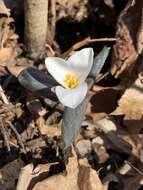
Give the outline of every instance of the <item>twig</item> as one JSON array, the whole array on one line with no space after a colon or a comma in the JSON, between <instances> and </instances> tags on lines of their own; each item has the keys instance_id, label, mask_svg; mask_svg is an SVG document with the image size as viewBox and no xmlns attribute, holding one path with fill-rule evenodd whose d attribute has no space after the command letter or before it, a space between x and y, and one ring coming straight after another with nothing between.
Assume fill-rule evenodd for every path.
<instances>
[{"instance_id":1,"label":"twig","mask_svg":"<svg viewBox=\"0 0 143 190\"><path fill-rule=\"evenodd\" d=\"M52 55L53 56L55 56L55 53L51 46L52 45L46 44L45 47L46 45L46 49L47 47Z\"/></svg>"},{"instance_id":2,"label":"twig","mask_svg":"<svg viewBox=\"0 0 143 190\"><path fill-rule=\"evenodd\" d=\"M10 152L11 148L10 150L10 147L7 135L6 131L3 124L2 120L0 120L1 127L0 128L1 132L3 135L5 143L7 147L8 152Z\"/></svg>"},{"instance_id":3,"label":"twig","mask_svg":"<svg viewBox=\"0 0 143 190\"><path fill-rule=\"evenodd\" d=\"M51 28L53 39L55 35L56 19L56 0L51 0L51 16L52 14L51 21Z\"/></svg>"},{"instance_id":4,"label":"twig","mask_svg":"<svg viewBox=\"0 0 143 190\"><path fill-rule=\"evenodd\" d=\"M14 126L13 125L10 121L8 121L6 122L13 131L15 134L19 143L22 148L24 154L26 154L26 151L23 143L21 137Z\"/></svg>"},{"instance_id":5,"label":"twig","mask_svg":"<svg viewBox=\"0 0 143 190\"><path fill-rule=\"evenodd\" d=\"M125 163L126 163L131 167L137 172L143 176L143 172L141 171L137 168L130 162L126 160Z\"/></svg>"},{"instance_id":6,"label":"twig","mask_svg":"<svg viewBox=\"0 0 143 190\"><path fill-rule=\"evenodd\" d=\"M10 141L9 140L9 144L15 147L15 148L19 148L19 146L14 143Z\"/></svg>"},{"instance_id":7,"label":"twig","mask_svg":"<svg viewBox=\"0 0 143 190\"><path fill-rule=\"evenodd\" d=\"M75 44L68 50L64 53L63 53L62 57L66 57L69 53L70 55L70 52L74 51L86 45L87 45L98 42L112 42L116 41L116 38L102 38L94 39L90 39L90 37L85 38L84 40L80 41Z\"/></svg>"},{"instance_id":8,"label":"twig","mask_svg":"<svg viewBox=\"0 0 143 190\"><path fill-rule=\"evenodd\" d=\"M107 76L108 76L109 72L108 70L107 72L99 76L99 78L97 75L96 82L97 84L99 82Z\"/></svg>"},{"instance_id":9,"label":"twig","mask_svg":"<svg viewBox=\"0 0 143 190\"><path fill-rule=\"evenodd\" d=\"M0 96L3 101L5 104L9 104L9 102L5 94L4 93L3 89L2 88L0 84Z\"/></svg>"}]
</instances>

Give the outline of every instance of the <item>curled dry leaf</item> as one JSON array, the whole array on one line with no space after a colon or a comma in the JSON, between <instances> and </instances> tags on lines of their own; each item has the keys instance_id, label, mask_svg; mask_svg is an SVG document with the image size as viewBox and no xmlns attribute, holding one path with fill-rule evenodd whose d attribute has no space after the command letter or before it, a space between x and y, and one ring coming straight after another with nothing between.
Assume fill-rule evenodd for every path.
<instances>
[{"instance_id":1,"label":"curled dry leaf","mask_svg":"<svg viewBox=\"0 0 143 190\"><path fill-rule=\"evenodd\" d=\"M143 35L143 27L142 21L143 15L143 0L129 0L128 3L125 8L120 15L117 24L116 40L117 39L115 46L114 44L112 59L112 63L111 72L115 77L117 77L124 71L128 68L130 68L131 69L126 72L131 72L134 64L135 64L139 53L142 51L142 39L140 42L140 40Z\"/></svg>"},{"instance_id":2,"label":"curled dry leaf","mask_svg":"<svg viewBox=\"0 0 143 190\"><path fill-rule=\"evenodd\" d=\"M37 116L43 116L47 113L46 109L43 108L41 103L40 100L36 99L32 100L30 100L26 103L27 105L27 107L30 113Z\"/></svg>"},{"instance_id":3,"label":"curled dry leaf","mask_svg":"<svg viewBox=\"0 0 143 190\"><path fill-rule=\"evenodd\" d=\"M109 146L109 143L111 148L119 152L123 152L126 154L130 154L132 149L132 147L129 143L124 140L119 136L118 135L118 124L114 119L110 118L107 117L95 123L83 122L86 124L88 124L88 129L90 129L88 133L88 137L93 138L95 138L97 136L95 132L95 129L101 132L103 132L106 137L107 140L108 138L108 143L106 142L107 147L109 148L108 144Z\"/></svg>"},{"instance_id":4,"label":"curled dry leaf","mask_svg":"<svg viewBox=\"0 0 143 190\"><path fill-rule=\"evenodd\" d=\"M127 89L121 98L118 103L118 107L117 108L113 113L117 115L124 115L124 119L123 120L124 124L128 129L129 131L134 133L135 134L139 133L143 126L143 106L142 108L143 100L143 84L139 78L131 85L131 87Z\"/></svg>"},{"instance_id":5,"label":"curled dry leaf","mask_svg":"<svg viewBox=\"0 0 143 190\"><path fill-rule=\"evenodd\" d=\"M27 190L29 186L32 179L34 180L35 177L39 176L39 180L40 178L40 174L43 173L48 173L50 168L52 165L56 165L58 163L50 163L48 164L39 164L34 170L34 168L33 164L29 164L22 168L20 173L17 185L16 190Z\"/></svg>"},{"instance_id":6,"label":"curled dry leaf","mask_svg":"<svg viewBox=\"0 0 143 190\"><path fill-rule=\"evenodd\" d=\"M7 25L5 26L4 27L2 31L1 44L2 49L7 43L9 39L10 41L11 36L13 36L14 32L14 30L9 28L11 27ZM14 45L15 45L15 44L14 43Z\"/></svg>"},{"instance_id":7,"label":"curled dry leaf","mask_svg":"<svg viewBox=\"0 0 143 190\"><path fill-rule=\"evenodd\" d=\"M80 140L76 143L76 148L78 153L80 157L83 157L87 155L91 152L91 144L90 140L84 139Z\"/></svg>"},{"instance_id":8,"label":"curled dry leaf","mask_svg":"<svg viewBox=\"0 0 143 190\"><path fill-rule=\"evenodd\" d=\"M6 67L0 66L0 76L4 76L8 74L8 73L5 68Z\"/></svg>"},{"instance_id":9,"label":"curled dry leaf","mask_svg":"<svg viewBox=\"0 0 143 190\"><path fill-rule=\"evenodd\" d=\"M69 16L73 18L73 19L77 21L81 21L82 19L87 17L87 1L85 0L74 0L70 1L66 0L57 0L57 3L62 7L62 11L57 15L58 20L62 18L63 17Z\"/></svg>"},{"instance_id":10,"label":"curled dry leaf","mask_svg":"<svg viewBox=\"0 0 143 190\"><path fill-rule=\"evenodd\" d=\"M92 146L93 150L97 155L98 159L98 163L103 163L107 161L109 157L109 155L106 150L105 146L103 144L104 142L102 138L98 136L92 140Z\"/></svg>"},{"instance_id":11,"label":"curled dry leaf","mask_svg":"<svg viewBox=\"0 0 143 190\"><path fill-rule=\"evenodd\" d=\"M116 115L124 115L123 122L125 128L128 129L126 134L121 134L120 132L120 135L122 138L123 139L131 145L132 149L132 154L138 158L139 160L143 161L143 147L142 145L143 141L143 137L141 133L143 126L143 110L142 106L143 102L143 87L142 78L140 75L140 77L136 79L134 83L127 89L121 98L118 102L118 106L116 110L111 114ZM121 144L120 142L120 146L121 148Z\"/></svg>"},{"instance_id":12,"label":"curled dry leaf","mask_svg":"<svg viewBox=\"0 0 143 190\"><path fill-rule=\"evenodd\" d=\"M80 159L78 163L78 161L76 156L74 152L74 156L73 156L69 158L69 162L66 167L66 174L60 174L52 176L36 184L33 190L46 190L44 189L53 190L95 190L105 190L106 187L102 184L100 180L96 171L92 169L88 163L87 159Z\"/></svg>"},{"instance_id":13,"label":"curled dry leaf","mask_svg":"<svg viewBox=\"0 0 143 190\"><path fill-rule=\"evenodd\" d=\"M18 76L21 72L27 68L27 66L16 66L8 65L7 68L10 73L16 77L18 77Z\"/></svg>"},{"instance_id":14,"label":"curled dry leaf","mask_svg":"<svg viewBox=\"0 0 143 190\"><path fill-rule=\"evenodd\" d=\"M141 19L139 26L139 29L137 35L137 50L139 54L141 54L143 50L143 8L142 6Z\"/></svg>"},{"instance_id":15,"label":"curled dry leaf","mask_svg":"<svg viewBox=\"0 0 143 190\"><path fill-rule=\"evenodd\" d=\"M13 52L12 48L2 48L0 51L0 66L6 66L8 61L12 58Z\"/></svg>"},{"instance_id":16,"label":"curled dry leaf","mask_svg":"<svg viewBox=\"0 0 143 190\"><path fill-rule=\"evenodd\" d=\"M50 126L46 125L45 122L44 118L42 117L38 117L36 120L36 124L39 130L42 135L47 135L49 137L60 136L61 134L60 126L57 124Z\"/></svg>"},{"instance_id":17,"label":"curled dry leaf","mask_svg":"<svg viewBox=\"0 0 143 190\"><path fill-rule=\"evenodd\" d=\"M10 9L7 8L3 0L0 0L0 14L7 14L5 15L10 16Z\"/></svg>"},{"instance_id":18,"label":"curled dry leaf","mask_svg":"<svg viewBox=\"0 0 143 190\"><path fill-rule=\"evenodd\" d=\"M143 175L143 166L142 162L140 162L137 158L133 157L130 157L129 161L126 161L122 168L118 169L117 173L119 173L119 189L126 190L137 190L142 189Z\"/></svg>"}]
</instances>

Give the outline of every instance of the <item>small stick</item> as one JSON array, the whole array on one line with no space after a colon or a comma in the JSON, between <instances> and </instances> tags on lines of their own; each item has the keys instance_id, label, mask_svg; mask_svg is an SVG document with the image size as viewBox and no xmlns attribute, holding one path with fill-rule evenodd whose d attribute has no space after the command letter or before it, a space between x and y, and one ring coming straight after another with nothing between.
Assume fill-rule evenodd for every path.
<instances>
[{"instance_id":1,"label":"small stick","mask_svg":"<svg viewBox=\"0 0 143 190\"><path fill-rule=\"evenodd\" d=\"M4 93L4 92L1 85L0 86L0 96L3 101L5 104L9 104L9 102L5 94Z\"/></svg>"},{"instance_id":2,"label":"small stick","mask_svg":"<svg viewBox=\"0 0 143 190\"><path fill-rule=\"evenodd\" d=\"M8 151L9 153L11 149L10 148L10 147L7 135L6 131L3 124L2 120L0 120L1 125L0 129L2 134L3 134L4 140Z\"/></svg>"},{"instance_id":3,"label":"small stick","mask_svg":"<svg viewBox=\"0 0 143 190\"><path fill-rule=\"evenodd\" d=\"M19 148L19 146L14 143L10 141L9 140L9 144L15 147L15 148Z\"/></svg>"},{"instance_id":4,"label":"small stick","mask_svg":"<svg viewBox=\"0 0 143 190\"><path fill-rule=\"evenodd\" d=\"M116 38L102 38L94 39L90 39L90 37L88 37L83 40L76 43L68 50L64 53L63 52L63 57L66 57L69 53L78 49L86 45L88 45L92 43L101 42L112 42L116 41Z\"/></svg>"},{"instance_id":5,"label":"small stick","mask_svg":"<svg viewBox=\"0 0 143 190\"><path fill-rule=\"evenodd\" d=\"M52 45L46 44L45 47L46 45L46 49L47 47L52 55L53 56L55 56L55 53L51 46Z\"/></svg>"},{"instance_id":6,"label":"small stick","mask_svg":"<svg viewBox=\"0 0 143 190\"><path fill-rule=\"evenodd\" d=\"M137 168L130 162L126 160L125 163L126 163L131 167L137 172L141 175L143 176L143 172L141 171Z\"/></svg>"},{"instance_id":7,"label":"small stick","mask_svg":"<svg viewBox=\"0 0 143 190\"><path fill-rule=\"evenodd\" d=\"M51 22L51 28L53 39L55 35L56 19L56 0L51 0L51 15L52 13Z\"/></svg>"},{"instance_id":8,"label":"small stick","mask_svg":"<svg viewBox=\"0 0 143 190\"><path fill-rule=\"evenodd\" d=\"M6 122L13 131L15 134L21 147L22 147L23 153L26 154L26 149L25 151L24 145L22 141L21 137L14 126L13 125L10 121L8 121Z\"/></svg>"},{"instance_id":9,"label":"small stick","mask_svg":"<svg viewBox=\"0 0 143 190\"><path fill-rule=\"evenodd\" d=\"M108 71L107 72L103 74L96 78L96 83L98 83L99 82L107 76L109 76L107 75L111 72Z\"/></svg>"}]
</instances>

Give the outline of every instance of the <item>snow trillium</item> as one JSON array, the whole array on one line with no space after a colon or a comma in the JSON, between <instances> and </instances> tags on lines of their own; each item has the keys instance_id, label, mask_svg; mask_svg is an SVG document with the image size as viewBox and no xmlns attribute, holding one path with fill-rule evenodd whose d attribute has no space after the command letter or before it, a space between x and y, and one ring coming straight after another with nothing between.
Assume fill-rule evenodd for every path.
<instances>
[{"instance_id":1,"label":"snow trillium","mask_svg":"<svg viewBox=\"0 0 143 190\"><path fill-rule=\"evenodd\" d=\"M45 63L48 70L48 71L52 76L61 86L56 86L55 88L55 92L60 102L64 105L71 108L76 108L84 99L87 93L88 87L86 82L85 81L92 67L93 63L93 58L94 54L92 48L85 48L81 50L74 53L71 57L66 60L63 59L58 57L49 57L45 59Z\"/></svg>"}]
</instances>

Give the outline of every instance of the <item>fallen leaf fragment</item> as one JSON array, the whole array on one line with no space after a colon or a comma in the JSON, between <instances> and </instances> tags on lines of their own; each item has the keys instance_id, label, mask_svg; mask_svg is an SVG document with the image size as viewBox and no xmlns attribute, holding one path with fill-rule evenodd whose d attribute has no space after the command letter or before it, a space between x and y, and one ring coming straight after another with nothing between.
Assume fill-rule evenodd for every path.
<instances>
[{"instance_id":1,"label":"fallen leaf fragment","mask_svg":"<svg viewBox=\"0 0 143 190\"><path fill-rule=\"evenodd\" d=\"M74 156L73 156L69 158L69 162L66 167L66 173L62 173L57 175L52 176L36 184L33 190L46 190L44 189L53 190L105 190L105 189L107 186L108 185L104 186L101 182L96 171L97 170L93 170L88 163L87 159L80 159L79 162L78 162L76 154L74 152Z\"/></svg>"},{"instance_id":2,"label":"fallen leaf fragment","mask_svg":"<svg viewBox=\"0 0 143 190\"><path fill-rule=\"evenodd\" d=\"M7 14L5 15L10 16L10 9L8 9L5 5L4 1L2 0L0 0L0 14Z\"/></svg>"},{"instance_id":3,"label":"fallen leaf fragment","mask_svg":"<svg viewBox=\"0 0 143 190\"><path fill-rule=\"evenodd\" d=\"M13 52L12 48L4 48L0 49L0 66L6 66L7 62L12 58Z\"/></svg>"},{"instance_id":4,"label":"fallen leaf fragment","mask_svg":"<svg viewBox=\"0 0 143 190\"><path fill-rule=\"evenodd\" d=\"M71 157L70 159L69 157L69 162L66 168L67 172L67 174L60 174L52 176L36 184L33 190L46 190L44 189L53 190L79 190L77 183L78 173L78 165L77 161L75 157Z\"/></svg>"},{"instance_id":5,"label":"fallen leaf fragment","mask_svg":"<svg viewBox=\"0 0 143 190\"><path fill-rule=\"evenodd\" d=\"M27 68L27 66L18 66L8 65L7 68L10 73L16 77L18 77L18 76L21 72Z\"/></svg>"},{"instance_id":6,"label":"fallen leaf fragment","mask_svg":"<svg viewBox=\"0 0 143 190\"><path fill-rule=\"evenodd\" d=\"M46 110L42 107L41 102L37 99L33 99L35 100L29 100L27 103L27 107L30 113L34 115L40 116L44 116L46 114Z\"/></svg>"},{"instance_id":7,"label":"fallen leaf fragment","mask_svg":"<svg viewBox=\"0 0 143 190\"><path fill-rule=\"evenodd\" d=\"M124 119L123 120L124 124L128 129L129 131L134 133L135 134L139 133L143 126L143 106L142 108L143 100L143 92L142 94L143 89L143 85L142 81L138 78L125 92L121 98L118 102L118 106L116 110L113 113L113 114L118 115L124 115Z\"/></svg>"},{"instance_id":8,"label":"fallen leaf fragment","mask_svg":"<svg viewBox=\"0 0 143 190\"><path fill-rule=\"evenodd\" d=\"M85 159L80 159L79 162L79 169L78 178L79 176L78 180L79 190L104 190L104 186L101 182L97 173L96 170L92 169L90 165L89 166L88 161L85 157Z\"/></svg>"},{"instance_id":9,"label":"fallen leaf fragment","mask_svg":"<svg viewBox=\"0 0 143 190\"><path fill-rule=\"evenodd\" d=\"M119 169L117 173L119 172L120 173L119 176L119 183L118 185L119 189L126 190L135 190L142 189L143 174L142 170L143 172L143 167L142 162L139 161L136 157L132 157L132 159L130 156L130 161L126 161L124 165L121 169ZM122 184L121 186L119 185Z\"/></svg>"},{"instance_id":10,"label":"fallen leaf fragment","mask_svg":"<svg viewBox=\"0 0 143 190\"><path fill-rule=\"evenodd\" d=\"M22 168L20 173L17 185L16 190L27 190L30 184L31 180L38 176L39 176L40 179L40 174L43 173L48 173L50 168L52 165L56 165L57 163L40 164L34 169L34 167L32 163L30 164L29 164Z\"/></svg>"},{"instance_id":11,"label":"fallen leaf fragment","mask_svg":"<svg viewBox=\"0 0 143 190\"><path fill-rule=\"evenodd\" d=\"M98 136L92 140L92 145L93 151L97 154L98 158L98 163L102 163L106 162L109 158L109 154L108 154L104 145L102 144L104 143L103 139Z\"/></svg>"},{"instance_id":12,"label":"fallen leaf fragment","mask_svg":"<svg viewBox=\"0 0 143 190\"><path fill-rule=\"evenodd\" d=\"M47 135L49 137L60 136L61 134L60 126L57 124L53 125L49 125L51 126L45 124L45 122L44 118L40 116L40 118L39 116L36 120L36 124L39 130L42 135Z\"/></svg>"},{"instance_id":13,"label":"fallen leaf fragment","mask_svg":"<svg viewBox=\"0 0 143 190\"><path fill-rule=\"evenodd\" d=\"M136 63L137 57L138 59L138 54L141 53L142 49L142 34L143 26L142 21L143 15L142 17L143 11L143 1L141 0L129 0L126 6L122 12L121 13L118 19L117 26L116 39L117 39L116 43L113 48L111 72L115 77L117 77L126 70L126 74L132 72L133 67Z\"/></svg>"},{"instance_id":14,"label":"fallen leaf fragment","mask_svg":"<svg viewBox=\"0 0 143 190\"><path fill-rule=\"evenodd\" d=\"M27 190L27 188L33 176L32 175L33 168L33 164L28 164L28 165L21 169L20 176L19 174L19 179L17 185L16 190Z\"/></svg>"},{"instance_id":15,"label":"fallen leaf fragment","mask_svg":"<svg viewBox=\"0 0 143 190\"><path fill-rule=\"evenodd\" d=\"M76 148L78 153L80 157L83 157L87 155L91 152L91 144L90 140L82 139L83 140L79 140L76 144Z\"/></svg>"}]
</instances>

